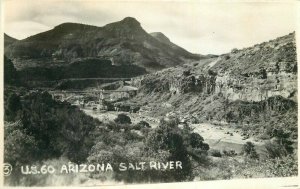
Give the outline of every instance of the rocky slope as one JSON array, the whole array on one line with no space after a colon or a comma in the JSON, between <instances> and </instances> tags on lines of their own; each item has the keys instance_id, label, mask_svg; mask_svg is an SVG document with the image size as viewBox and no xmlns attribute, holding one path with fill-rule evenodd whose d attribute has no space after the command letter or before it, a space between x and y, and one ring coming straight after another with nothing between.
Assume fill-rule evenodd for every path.
<instances>
[{"instance_id":1,"label":"rocky slope","mask_svg":"<svg viewBox=\"0 0 300 189\"><path fill-rule=\"evenodd\" d=\"M215 58L207 59L174 68L165 69L155 73L133 79L133 84L140 87L141 92L146 93L153 91L167 92L173 95L189 93L200 94L205 94L209 95L221 93L228 99L232 101L238 100L249 101L261 101L273 96L280 96L297 101L297 68L295 38L294 33L248 48L238 50L234 48L231 53L225 54Z\"/></svg>"},{"instance_id":2,"label":"rocky slope","mask_svg":"<svg viewBox=\"0 0 300 189\"><path fill-rule=\"evenodd\" d=\"M111 61L113 65L135 65L144 68L148 71L153 71L172 66L180 65L189 60L195 60L199 59L199 55L192 54L169 41L168 42L152 36L145 31L137 20L128 16L123 20L100 27L73 23L65 23L57 26L51 30L35 35L19 41L5 48L5 53L14 63L18 69L22 69L28 67L45 66L55 64L66 64L74 61L78 61L82 58L93 58L106 59Z\"/></svg>"},{"instance_id":3,"label":"rocky slope","mask_svg":"<svg viewBox=\"0 0 300 189\"><path fill-rule=\"evenodd\" d=\"M257 128L264 129L260 126L270 123L270 125L284 125L288 128L295 128L297 124L297 66L296 55L295 32L288 35L244 49L233 49L230 53L222 55L218 57L198 61L173 68L166 69L150 74L139 77L132 80L132 85L139 87L139 95L131 101L141 102L142 110L156 116L161 116L169 113L174 112L182 117L186 117L200 121L221 121L225 123L248 124L252 124L257 126Z\"/></svg>"}]
</instances>

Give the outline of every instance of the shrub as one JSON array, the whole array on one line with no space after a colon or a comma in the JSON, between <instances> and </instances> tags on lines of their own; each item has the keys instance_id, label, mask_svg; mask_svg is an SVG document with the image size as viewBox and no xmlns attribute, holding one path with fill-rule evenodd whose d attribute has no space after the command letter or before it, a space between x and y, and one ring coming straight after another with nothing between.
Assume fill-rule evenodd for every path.
<instances>
[{"instance_id":1,"label":"shrub","mask_svg":"<svg viewBox=\"0 0 300 189\"><path fill-rule=\"evenodd\" d=\"M117 123L122 124L131 124L132 123L130 117L125 114L119 114L115 120L113 120Z\"/></svg>"},{"instance_id":2,"label":"shrub","mask_svg":"<svg viewBox=\"0 0 300 189\"><path fill-rule=\"evenodd\" d=\"M208 144L204 143L203 137L196 133L194 133L189 129L180 129L178 126L179 122L176 117L168 120L161 120L160 125L149 133L145 139L146 153L148 157L157 157L155 161L174 160L181 161L184 166L183 169L174 171L170 170L166 171L165 173L152 175L150 179L153 181L161 180L162 181L188 181L194 178L192 164L195 161L202 166L207 166L207 151L209 148ZM158 154L165 154L165 157L158 156Z\"/></svg>"},{"instance_id":3,"label":"shrub","mask_svg":"<svg viewBox=\"0 0 300 189\"><path fill-rule=\"evenodd\" d=\"M115 122L111 121L106 124L107 129L115 131L119 131L120 130L120 126Z\"/></svg>"},{"instance_id":4,"label":"shrub","mask_svg":"<svg viewBox=\"0 0 300 189\"><path fill-rule=\"evenodd\" d=\"M9 163L15 166L18 166L23 163L30 163L35 160L36 160L37 156L38 155L35 155L39 153L37 143L34 138L34 137L31 136L26 134L23 130L19 129L9 131L9 127L14 125L5 125L5 139L4 152L4 156L5 162ZM19 128L23 126L17 126ZM18 125L21 124L19 121Z\"/></svg>"},{"instance_id":5,"label":"shrub","mask_svg":"<svg viewBox=\"0 0 300 189\"><path fill-rule=\"evenodd\" d=\"M20 110L21 112L22 105L20 100L20 96L14 93L13 93L9 95L5 103L5 120L10 121L14 121L16 118L19 112Z\"/></svg>"},{"instance_id":6,"label":"shrub","mask_svg":"<svg viewBox=\"0 0 300 189\"><path fill-rule=\"evenodd\" d=\"M141 120L143 121L138 122L137 124L133 126L133 129L137 130L141 130L143 128L151 128L150 124L148 122Z\"/></svg>"},{"instance_id":7,"label":"shrub","mask_svg":"<svg viewBox=\"0 0 300 189\"><path fill-rule=\"evenodd\" d=\"M4 84L7 85L16 85L20 84L19 75L19 74L11 60L9 59L5 56L4 57Z\"/></svg>"},{"instance_id":8,"label":"shrub","mask_svg":"<svg viewBox=\"0 0 300 189\"><path fill-rule=\"evenodd\" d=\"M226 156L232 157L237 155L238 154L234 151L236 150L223 150L223 154Z\"/></svg>"},{"instance_id":9,"label":"shrub","mask_svg":"<svg viewBox=\"0 0 300 189\"><path fill-rule=\"evenodd\" d=\"M281 177L294 176L298 175L298 159L297 157L293 157L293 155L289 155L281 159L278 158L276 159L267 160L265 164L264 163L265 168L265 172L266 171L271 174L273 175L271 176Z\"/></svg>"},{"instance_id":10,"label":"shrub","mask_svg":"<svg viewBox=\"0 0 300 189\"><path fill-rule=\"evenodd\" d=\"M244 155L253 159L258 159L259 157L256 151L254 144L251 142L247 142L243 145L242 152Z\"/></svg>"},{"instance_id":11,"label":"shrub","mask_svg":"<svg viewBox=\"0 0 300 189\"><path fill-rule=\"evenodd\" d=\"M267 154L268 158L274 159L276 158L280 158L285 156L288 155L287 151L285 150L283 146L278 143L274 141L269 141L265 143L265 147Z\"/></svg>"},{"instance_id":12,"label":"shrub","mask_svg":"<svg viewBox=\"0 0 300 189\"><path fill-rule=\"evenodd\" d=\"M273 129L273 131L271 134L272 137L273 135L273 139L270 141L266 142L265 147L266 150L269 158L272 158L283 157L293 153L294 151L293 145L293 141L290 140L290 134L282 130L284 129Z\"/></svg>"},{"instance_id":13,"label":"shrub","mask_svg":"<svg viewBox=\"0 0 300 189\"><path fill-rule=\"evenodd\" d=\"M200 149L205 151L209 150L209 145L205 143L204 144L204 140L203 137L198 134L199 133L191 133L189 136L190 144L192 148L195 148Z\"/></svg>"},{"instance_id":14,"label":"shrub","mask_svg":"<svg viewBox=\"0 0 300 189\"><path fill-rule=\"evenodd\" d=\"M231 53L237 53L238 51L238 49L237 48L233 48L231 51Z\"/></svg>"},{"instance_id":15,"label":"shrub","mask_svg":"<svg viewBox=\"0 0 300 189\"><path fill-rule=\"evenodd\" d=\"M192 124L196 124L200 123L199 119L198 118L193 116L193 117L190 118L190 123Z\"/></svg>"},{"instance_id":16,"label":"shrub","mask_svg":"<svg viewBox=\"0 0 300 189\"><path fill-rule=\"evenodd\" d=\"M6 106L11 110L18 110L20 115L20 122L22 126L18 127L20 132L15 132L13 136L9 133L12 129L8 129L9 132L5 133L6 137L13 137L11 138L6 138L14 145L19 145L20 149L15 152L15 156L22 157L22 150L25 151L27 147L29 149L35 145L37 149L37 153L31 153L25 156L34 161L34 155L38 153L37 160L41 160L58 157L64 155L68 157L72 161L77 162L84 161L88 154L89 149L93 144L92 139L90 136L95 127L99 122L95 120L91 117L86 115L79 109L67 103L63 103L54 101L49 93L45 92L31 92L24 96L21 102L15 94L7 103ZM11 111L7 111L9 117L15 117ZM17 138L26 140L26 142L17 141ZM26 145L27 140L30 144Z\"/></svg>"},{"instance_id":17,"label":"shrub","mask_svg":"<svg viewBox=\"0 0 300 189\"><path fill-rule=\"evenodd\" d=\"M211 156L216 157L222 157L222 155L220 151L221 150L217 150L213 149L210 151Z\"/></svg>"},{"instance_id":18,"label":"shrub","mask_svg":"<svg viewBox=\"0 0 300 189\"><path fill-rule=\"evenodd\" d=\"M216 76L218 74L212 70L208 70L208 74L212 76Z\"/></svg>"},{"instance_id":19,"label":"shrub","mask_svg":"<svg viewBox=\"0 0 300 189\"><path fill-rule=\"evenodd\" d=\"M183 70L183 75L186 76L192 75L191 74L190 70L185 70L184 72Z\"/></svg>"},{"instance_id":20,"label":"shrub","mask_svg":"<svg viewBox=\"0 0 300 189\"><path fill-rule=\"evenodd\" d=\"M224 58L226 60L230 59L230 56L229 55L225 55Z\"/></svg>"},{"instance_id":21,"label":"shrub","mask_svg":"<svg viewBox=\"0 0 300 189\"><path fill-rule=\"evenodd\" d=\"M168 152L166 157L160 159L156 159L156 161L174 160L181 161L184 166L183 169L178 170L174 171L165 171L164 181L188 181L193 179L192 168L191 162L188 155L187 147L184 143L184 139L182 133L177 132L178 125L173 125L176 121L167 122L161 122L160 126L151 132L147 137L145 146L147 146L148 150L147 152L149 157L153 157L157 156L156 154L163 152ZM153 175L150 179L154 181L162 179L162 175Z\"/></svg>"}]
</instances>

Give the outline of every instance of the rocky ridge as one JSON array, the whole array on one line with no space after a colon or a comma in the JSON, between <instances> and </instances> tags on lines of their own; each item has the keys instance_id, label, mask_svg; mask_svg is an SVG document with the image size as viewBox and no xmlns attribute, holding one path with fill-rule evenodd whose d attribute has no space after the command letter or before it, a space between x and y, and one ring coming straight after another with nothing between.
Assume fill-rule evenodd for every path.
<instances>
[{"instance_id":1,"label":"rocky ridge","mask_svg":"<svg viewBox=\"0 0 300 189\"><path fill-rule=\"evenodd\" d=\"M176 114L183 118L192 122L205 122L232 123L239 127L242 125L244 130L248 131L252 135L270 135L270 129L281 127L296 135L297 125L297 68L295 38L295 32L288 35L244 49L233 49L232 52L208 59L198 61L173 68L169 68L153 73L134 78L130 83L139 88L139 93L131 102L140 102L142 112L158 117L170 114Z\"/></svg>"},{"instance_id":2,"label":"rocky ridge","mask_svg":"<svg viewBox=\"0 0 300 189\"><path fill-rule=\"evenodd\" d=\"M100 27L74 23L64 23L55 27L51 30L38 34L16 42L6 47L5 52L6 56L13 60L15 66L19 69L30 67L43 66L55 64L66 64L78 61L83 58L93 58L106 59L111 61L113 65L136 65L146 69L151 72L167 67L179 65L191 60L199 60L199 55L193 54L185 50L170 42L168 43L158 38L153 37L144 30L139 22L135 18L127 17L120 21Z\"/></svg>"},{"instance_id":3,"label":"rocky ridge","mask_svg":"<svg viewBox=\"0 0 300 189\"><path fill-rule=\"evenodd\" d=\"M165 92L174 95L189 93L210 95L220 93L228 99L232 101L239 100L252 102L265 100L273 96L281 96L297 102L297 63L296 58L295 33L289 35L244 49L239 50L235 49L230 53L222 55L216 58L207 59L189 64L186 64L182 67L165 69L155 73L135 78L132 82L139 87L142 93L147 93L152 91L157 92Z\"/></svg>"}]
</instances>

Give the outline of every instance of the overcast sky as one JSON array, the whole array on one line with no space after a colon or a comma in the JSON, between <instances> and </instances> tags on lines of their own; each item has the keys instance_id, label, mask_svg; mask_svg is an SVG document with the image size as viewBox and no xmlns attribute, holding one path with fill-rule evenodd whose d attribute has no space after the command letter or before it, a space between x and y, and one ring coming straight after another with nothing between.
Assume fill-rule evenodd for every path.
<instances>
[{"instance_id":1,"label":"overcast sky","mask_svg":"<svg viewBox=\"0 0 300 189\"><path fill-rule=\"evenodd\" d=\"M193 53L208 54L219 54L229 52L233 47L240 48L246 47L284 35L296 30L296 10L295 1L290 1L290 3L257 3L250 2L246 3L217 3L193 1L157 1L153 0L143 1L126 1L74 0L4 0L4 31L9 35L18 39L23 39L27 37L50 29L59 24L66 22L75 22L99 26L120 20L128 16L135 17L147 32L163 32L171 41Z\"/></svg>"}]
</instances>

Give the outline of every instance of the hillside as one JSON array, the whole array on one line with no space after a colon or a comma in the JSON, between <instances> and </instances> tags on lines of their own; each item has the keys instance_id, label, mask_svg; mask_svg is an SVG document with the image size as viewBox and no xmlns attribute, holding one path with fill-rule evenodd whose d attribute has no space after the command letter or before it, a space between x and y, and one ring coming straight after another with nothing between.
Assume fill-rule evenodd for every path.
<instances>
[{"instance_id":1,"label":"hillside","mask_svg":"<svg viewBox=\"0 0 300 189\"><path fill-rule=\"evenodd\" d=\"M127 17L120 21L100 27L74 23L64 23L55 27L51 30L35 35L19 41L5 48L5 53L14 63L18 70L30 67L56 65L72 63L74 61L79 61L83 58L96 58L110 60L113 65L136 65L149 71L153 71L172 66L180 65L190 60L198 60L200 56L191 53L170 42L166 43L150 35L142 28L140 23L135 18Z\"/></svg>"},{"instance_id":2,"label":"hillside","mask_svg":"<svg viewBox=\"0 0 300 189\"><path fill-rule=\"evenodd\" d=\"M141 41L150 43L160 49L160 57L170 51L182 56L188 52L174 44L162 33L147 34L130 17L122 21L105 26L101 30L97 27L69 23L58 26L53 30L11 44L6 49L12 49L23 43L37 50L32 52L23 46L19 51L10 51L22 56L10 59L4 56L4 81L5 85L4 96L4 144L4 161L15 167L9 177L5 177L6 185L35 186L47 186L62 175L61 171L51 174L33 174L34 168L27 169L26 174L18 174L21 165L53 165L55 170L62 170L62 165L99 165L109 161L114 171L98 170L84 173L78 176L67 174L61 179L64 185L84 184L125 183L148 183L274 177L290 177L298 175L297 78L297 69L295 32L288 35L243 49L234 49L229 53L218 56L210 55L200 59L191 59L167 66L159 71L151 70L145 64L118 62L111 56L84 57L88 42L80 38L81 31L88 31L81 35L96 35L100 31L106 36L101 43L109 44L101 47L103 53L112 46L110 38L137 44ZM40 48L57 50L56 44L61 45L62 40L66 46L75 41L78 48L59 46L62 51L49 57L47 49L43 55L39 54ZM130 162L150 162L165 162L152 170L150 163L139 171ZM171 168L173 159L185 165L180 169ZM64 39L72 31L78 32L77 37L69 41ZM120 164L126 161L127 171L120 170ZM150 50L146 53L157 59L155 51ZM79 50L83 54L70 54L84 47L85 50ZM170 170L160 168L168 166L169 161ZM126 45L116 51L127 49ZM31 57L22 57L29 52ZM136 53L143 49L137 48Z\"/></svg>"},{"instance_id":3,"label":"hillside","mask_svg":"<svg viewBox=\"0 0 300 189\"><path fill-rule=\"evenodd\" d=\"M140 102L141 110L146 113L157 116L163 116L172 112L192 122L200 122L213 121L236 124L241 127L242 125L252 135L258 134L263 135L271 128L282 127L294 133L297 128L297 68L295 38L295 32L288 35L244 49L233 49L230 53L221 55L220 57L211 58L184 65L166 69L150 74L139 77L132 80L132 85L139 87L139 93L131 102Z\"/></svg>"},{"instance_id":4,"label":"hillside","mask_svg":"<svg viewBox=\"0 0 300 189\"><path fill-rule=\"evenodd\" d=\"M218 57L193 62L193 63L166 69L150 74L144 76L138 77L133 80L134 85L139 85L141 93L146 93L152 91L165 92L169 92L173 94L196 93L226 93L227 97L231 100L260 101L269 97L279 95L287 98L291 98L295 101L297 96L296 83L297 64L296 57L295 34L293 33L288 35L244 49L233 49L231 53L225 54ZM164 83L156 81L165 81Z\"/></svg>"},{"instance_id":5,"label":"hillside","mask_svg":"<svg viewBox=\"0 0 300 189\"><path fill-rule=\"evenodd\" d=\"M4 33L4 46L5 48L10 45L17 41L18 41L18 40Z\"/></svg>"}]
</instances>

